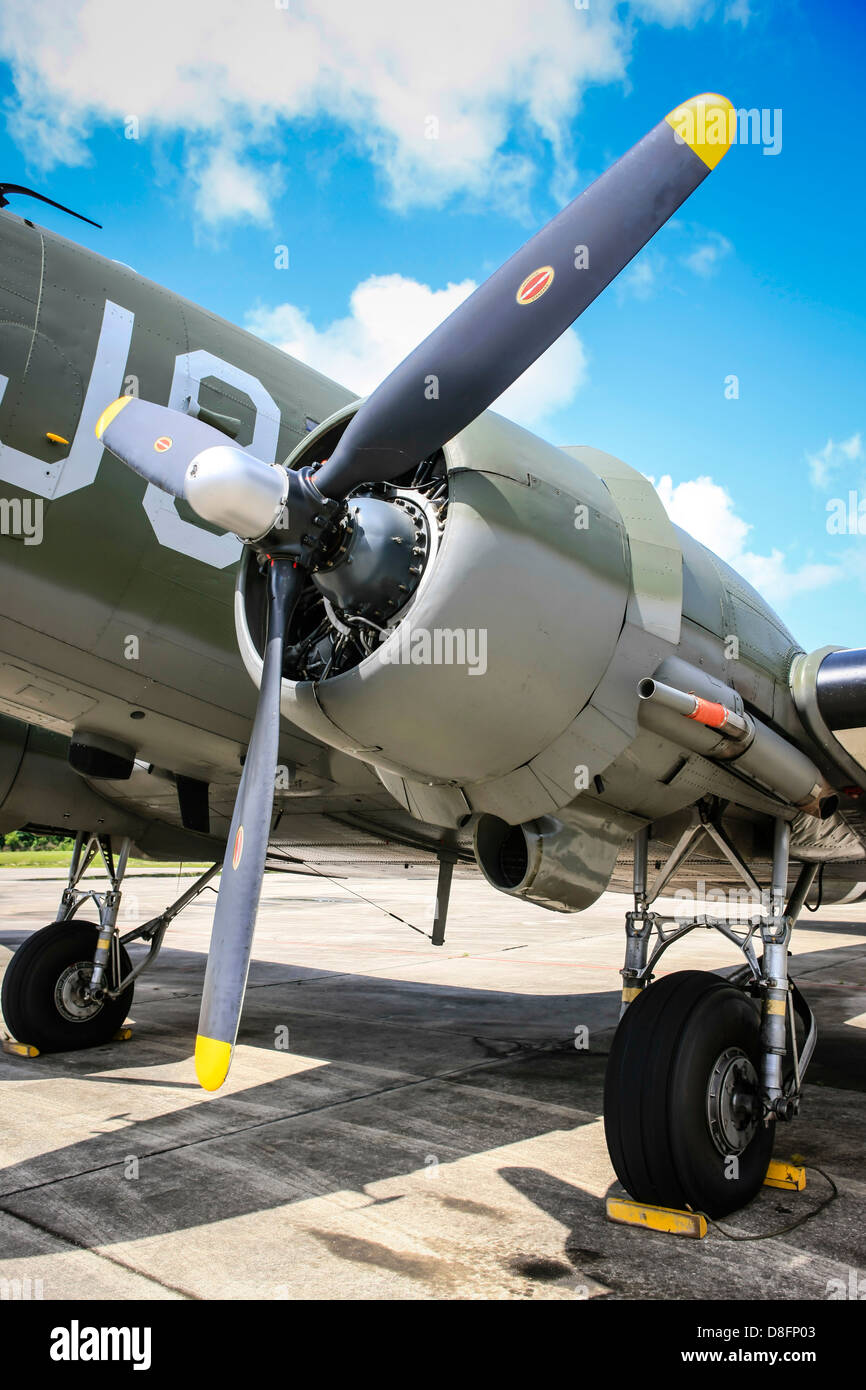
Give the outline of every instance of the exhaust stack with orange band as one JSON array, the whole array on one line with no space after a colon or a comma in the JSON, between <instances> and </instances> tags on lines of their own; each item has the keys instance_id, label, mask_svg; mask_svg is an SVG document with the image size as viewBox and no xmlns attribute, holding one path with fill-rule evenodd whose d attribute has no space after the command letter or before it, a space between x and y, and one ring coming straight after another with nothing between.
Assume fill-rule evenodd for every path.
<instances>
[{"instance_id":1,"label":"exhaust stack with orange band","mask_svg":"<svg viewBox=\"0 0 866 1390\"><path fill-rule=\"evenodd\" d=\"M781 800L824 820L836 811L838 798L821 773L803 752L755 717L729 709L726 705L684 691L649 677L640 681L637 689L648 715L641 720L650 728L657 724L650 712L654 706L670 710L723 736L715 745L706 745L706 735L689 734L689 726L684 721L678 741L711 760L734 764L740 772ZM670 730L659 723L657 731L671 736Z\"/></svg>"},{"instance_id":2,"label":"exhaust stack with orange band","mask_svg":"<svg viewBox=\"0 0 866 1390\"><path fill-rule=\"evenodd\" d=\"M754 733L753 725L748 717L729 710L725 705L698 696L693 692L684 692L651 678L646 678L638 684L638 692L642 700L651 700L711 729L716 729L735 740L745 740Z\"/></svg>"}]
</instances>

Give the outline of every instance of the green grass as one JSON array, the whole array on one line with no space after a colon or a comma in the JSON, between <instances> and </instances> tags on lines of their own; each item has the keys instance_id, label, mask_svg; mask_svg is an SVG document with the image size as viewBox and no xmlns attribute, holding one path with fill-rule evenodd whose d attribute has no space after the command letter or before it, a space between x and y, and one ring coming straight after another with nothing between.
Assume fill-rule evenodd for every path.
<instances>
[{"instance_id":1,"label":"green grass","mask_svg":"<svg viewBox=\"0 0 866 1390\"><path fill-rule=\"evenodd\" d=\"M0 849L0 868L9 867L19 868L42 867L68 867L70 860L70 852L63 850L44 850L32 851L4 850ZM154 869L158 868L168 873L176 872L180 866L175 862L164 863L157 861L131 858L128 865L130 869L146 867ZM206 862L184 862L182 869L201 872L208 866ZM101 860L97 860L91 867L102 868Z\"/></svg>"}]
</instances>

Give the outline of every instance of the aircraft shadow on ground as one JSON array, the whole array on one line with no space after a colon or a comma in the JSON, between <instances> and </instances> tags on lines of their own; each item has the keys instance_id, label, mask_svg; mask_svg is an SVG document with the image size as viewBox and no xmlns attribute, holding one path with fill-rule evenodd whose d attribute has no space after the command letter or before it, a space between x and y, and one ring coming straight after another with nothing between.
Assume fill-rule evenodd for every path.
<instances>
[{"instance_id":1,"label":"aircraft shadow on ground","mask_svg":"<svg viewBox=\"0 0 866 1390\"><path fill-rule=\"evenodd\" d=\"M601 1118L606 1049L618 1014L618 991L545 995L464 988L254 961L232 1082L252 1068L244 1047L262 1048L273 1071L275 1028L289 1025L288 1073L226 1094L194 1096L191 1062L188 1080L146 1076L147 1071L191 1057L204 965L200 954L166 948L161 991L134 1005L135 1040L82 1052L3 1062L3 1079L47 1080L177 1089L182 1103L163 1114L132 1120L126 1112L97 1120L114 1127L0 1170L0 1208L83 1247L102 1246L182 1230L340 1192L365 1192L371 1185L420 1172L431 1159L443 1164L558 1131L577 1130ZM804 983L826 1030L814 1063L826 1084L850 1088L849 1077L866 1075L866 1031L839 1023L840 987ZM831 966L851 948L808 953L803 965ZM589 1029L589 1050L576 1049L574 1029L584 1023ZM32 1254L43 1251L45 1239L34 1232ZM565 1197L581 1205L578 1188Z\"/></svg>"},{"instance_id":2,"label":"aircraft shadow on ground","mask_svg":"<svg viewBox=\"0 0 866 1390\"><path fill-rule=\"evenodd\" d=\"M608 1039L618 1014L618 993L539 995L452 987L254 961L232 1081L251 1065L245 1047L261 1048L273 1069L275 1028L290 1028L289 1074L226 1094L204 1096L190 1075L179 1082L140 1074L191 1057L204 967L204 956L164 948L164 991L133 1004L134 1040L86 1051L4 1061L2 1078L32 1082L41 1079L179 1090L184 1103L164 1113L136 1121L112 1115L113 1128L0 1170L0 1209L28 1220L35 1212L50 1231L83 1246L103 1245L176 1231L341 1191L360 1192L381 1181L420 1171L431 1159L446 1162L600 1118L605 1055L596 1049L598 1033ZM590 1050L575 1049L575 1026L588 1026ZM94 1196L94 1169L107 1200L103 1212ZM0 933L0 944L15 945L20 933ZM126 1179L130 1159L138 1159L138 1178ZM526 1101L562 1106L562 1114Z\"/></svg>"}]
</instances>

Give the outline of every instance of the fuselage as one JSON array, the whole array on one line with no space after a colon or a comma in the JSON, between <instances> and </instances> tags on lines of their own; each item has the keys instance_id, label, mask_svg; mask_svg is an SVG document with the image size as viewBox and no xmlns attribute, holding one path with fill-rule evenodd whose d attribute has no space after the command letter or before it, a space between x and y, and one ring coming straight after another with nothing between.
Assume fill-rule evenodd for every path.
<instances>
[{"instance_id":1,"label":"fuselage","mask_svg":"<svg viewBox=\"0 0 866 1390\"><path fill-rule=\"evenodd\" d=\"M314 426L353 399L352 393L272 346L134 273L16 215L0 213L0 497L0 715L64 736L91 728L134 748L139 767L201 780L212 788L212 834L223 835L253 714L255 693L238 653L232 614L234 583L242 543L219 533L105 453L93 434L97 416L109 401L124 393L203 413L267 462L284 459ZM703 547L679 532L683 559L681 656L731 683L759 713L801 746L809 742L787 692L791 659L802 649L764 601ZM285 728L281 746L297 808L309 816L347 810L397 833L406 819L368 766L298 729ZM152 772L110 789L140 815L177 821L171 795L155 795ZM641 788L632 776L630 797Z\"/></svg>"}]
</instances>

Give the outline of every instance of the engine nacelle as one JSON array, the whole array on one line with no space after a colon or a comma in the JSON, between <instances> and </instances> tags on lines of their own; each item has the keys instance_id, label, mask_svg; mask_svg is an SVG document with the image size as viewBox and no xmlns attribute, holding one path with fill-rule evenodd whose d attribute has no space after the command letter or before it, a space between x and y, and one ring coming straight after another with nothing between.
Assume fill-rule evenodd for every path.
<instances>
[{"instance_id":1,"label":"engine nacelle","mask_svg":"<svg viewBox=\"0 0 866 1390\"><path fill-rule=\"evenodd\" d=\"M825 647L813 653L797 657L791 669L790 683L795 704L805 725L825 754L849 776L852 786L866 790L866 650Z\"/></svg>"},{"instance_id":2,"label":"engine nacelle","mask_svg":"<svg viewBox=\"0 0 866 1390\"><path fill-rule=\"evenodd\" d=\"M343 632L342 658L354 640L358 658L337 673L325 663L317 679L283 679L282 713L288 721L322 741L374 765L388 790L423 819L454 825L495 805L485 803L485 789L522 770L566 731L593 695L612 659L625 618L630 579L628 543L622 519L607 487L590 467L489 411L445 447L440 488L413 489L412 479L350 495L348 540L324 574L312 576L309 607L323 616L325 650L309 646L319 630L311 625L303 647L292 628L290 658L302 650L308 664L334 652ZM406 537L396 524L381 565L391 588L376 594L364 572L363 605L353 614L334 576L340 565L345 580L354 554L361 573L368 527L382 546L382 498L391 503L394 518L410 516L417 542L414 566L405 567ZM235 616L240 649L251 678L261 681L261 581L252 552L247 551L239 576ZM567 804L575 795L574 760L567 752L549 785L533 774L526 779L529 796L512 786L508 807L521 818ZM351 406L319 427L288 460L293 468L327 457L357 406ZM365 503L361 493L379 498L378 510ZM420 571L411 593L409 572ZM402 604L387 594L406 593Z\"/></svg>"}]
</instances>

